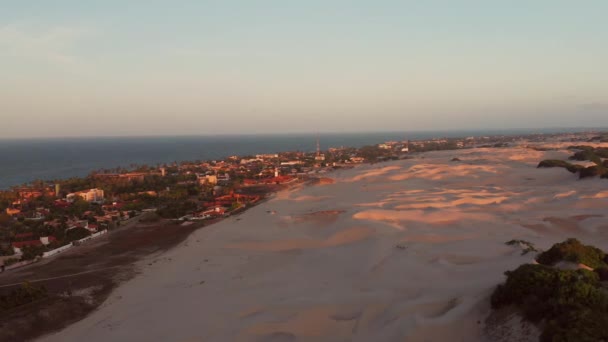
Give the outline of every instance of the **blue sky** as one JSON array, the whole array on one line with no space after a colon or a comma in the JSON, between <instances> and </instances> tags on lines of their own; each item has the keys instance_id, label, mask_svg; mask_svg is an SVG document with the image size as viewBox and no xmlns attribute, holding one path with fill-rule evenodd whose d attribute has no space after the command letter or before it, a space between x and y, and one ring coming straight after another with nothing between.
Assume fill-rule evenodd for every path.
<instances>
[{"instance_id":1,"label":"blue sky","mask_svg":"<svg viewBox=\"0 0 608 342\"><path fill-rule=\"evenodd\" d=\"M499 128L608 126L608 26L606 1L424 1L225 1L50 1L3 1L0 13L0 119L0 137L116 135L144 135L395 130L426 130Z\"/></svg>"}]
</instances>

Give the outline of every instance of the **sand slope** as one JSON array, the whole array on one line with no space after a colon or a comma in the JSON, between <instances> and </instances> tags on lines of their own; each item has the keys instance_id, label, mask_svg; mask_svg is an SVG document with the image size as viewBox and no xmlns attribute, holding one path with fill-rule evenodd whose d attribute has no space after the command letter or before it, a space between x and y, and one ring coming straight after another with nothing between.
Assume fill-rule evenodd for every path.
<instances>
[{"instance_id":1,"label":"sand slope","mask_svg":"<svg viewBox=\"0 0 608 342\"><path fill-rule=\"evenodd\" d=\"M438 341L482 341L491 339L484 332L489 309L488 297L495 286L504 280L503 272L533 259L503 242L516 238L530 240L543 249L567 237L575 237L604 249L608 248L608 224L604 218L608 197L608 181L591 179L582 181L563 169L535 169L539 159L568 156L565 151L542 152L520 148L425 153L413 159L376 165L368 165L331 174L335 181L280 193L273 199L240 215L196 232L182 245L160 257L161 262L141 264L142 274L119 288L97 312L61 332L41 339L45 341ZM457 156L462 162L449 162Z\"/></svg>"}]
</instances>

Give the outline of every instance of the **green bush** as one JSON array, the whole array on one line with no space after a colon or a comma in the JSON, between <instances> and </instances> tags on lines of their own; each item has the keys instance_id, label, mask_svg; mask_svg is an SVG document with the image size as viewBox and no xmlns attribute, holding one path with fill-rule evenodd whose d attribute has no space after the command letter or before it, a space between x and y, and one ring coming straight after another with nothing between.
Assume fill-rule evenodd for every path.
<instances>
[{"instance_id":1,"label":"green bush","mask_svg":"<svg viewBox=\"0 0 608 342\"><path fill-rule=\"evenodd\" d=\"M491 300L492 308L497 309L505 306L514 305L521 310L525 319L538 323L546 323L541 336L541 341L597 341L608 338L608 324L605 324L608 313L608 291L602 287L597 274L586 270L559 270L543 265L536 265L526 264L513 271L506 272L507 280L504 285L499 285L492 295ZM574 330L579 334L584 330L583 339L570 339Z\"/></svg>"},{"instance_id":2,"label":"green bush","mask_svg":"<svg viewBox=\"0 0 608 342\"><path fill-rule=\"evenodd\" d=\"M561 261L567 261L577 263L581 263L593 268L607 267L608 266L603 259L607 256L603 251L595 247L581 244L577 239L572 238L560 243L554 245L548 250L540 254L536 260L541 264L551 266Z\"/></svg>"},{"instance_id":3,"label":"green bush","mask_svg":"<svg viewBox=\"0 0 608 342\"><path fill-rule=\"evenodd\" d=\"M525 264L515 270L506 272L507 279L505 283L497 287L491 297L492 308L497 309L508 306L514 306L521 311L525 319L541 324L542 332L540 341L608 341L608 290L600 282L608 278L608 267L603 259L608 259L603 251L592 246L583 245L577 239L569 239L561 243L556 244L550 249L539 256L539 265ZM594 272L582 269L574 270L561 270L549 266L563 260L583 263L597 268Z\"/></svg>"},{"instance_id":4,"label":"green bush","mask_svg":"<svg viewBox=\"0 0 608 342\"><path fill-rule=\"evenodd\" d=\"M539 251L534 245L534 244L528 241L524 240L515 239L509 241L505 243L506 245L515 246L517 245L522 247L522 251L521 255L525 255L531 252L539 252Z\"/></svg>"},{"instance_id":5,"label":"green bush","mask_svg":"<svg viewBox=\"0 0 608 342\"><path fill-rule=\"evenodd\" d=\"M24 246L22 249L22 253L21 260L32 260L39 256L42 256L43 253L47 251L47 250L46 246L42 245L38 246Z\"/></svg>"},{"instance_id":6,"label":"green bush","mask_svg":"<svg viewBox=\"0 0 608 342\"><path fill-rule=\"evenodd\" d=\"M65 236L66 234L66 241L72 242L73 241L79 240L87 237L91 235L91 232L85 228L79 227L75 228L73 228L66 231Z\"/></svg>"},{"instance_id":7,"label":"green bush","mask_svg":"<svg viewBox=\"0 0 608 342\"><path fill-rule=\"evenodd\" d=\"M583 166L569 163L569 162L561 160L543 160L538 164L537 168L544 168L561 167L567 169L570 173L575 173L585 168Z\"/></svg>"}]
</instances>

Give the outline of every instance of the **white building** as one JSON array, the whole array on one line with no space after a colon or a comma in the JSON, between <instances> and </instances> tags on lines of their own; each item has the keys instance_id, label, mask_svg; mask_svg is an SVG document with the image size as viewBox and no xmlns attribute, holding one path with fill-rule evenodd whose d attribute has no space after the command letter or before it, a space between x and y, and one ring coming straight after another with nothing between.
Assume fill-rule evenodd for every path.
<instances>
[{"instance_id":1,"label":"white building","mask_svg":"<svg viewBox=\"0 0 608 342\"><path fill-rule=\"evenodd\" d=\"M199 176L198 178L200 186L201 185L209 184L216 185L218 182L218 177L215 175L206 175L203 177Z\"/></svg>"},{"instance_id":2,"label":"white building","mask_svg":"<svg viewBox=\"0 0 608 342\"><path fill-rule=\"evenodd\" d=\"M67 202L73 202L75 201L77 197L82 197L85 201L90 202L103 202L104 198L104 191L100 189L92 189L73 193L69 193L66 197Z\"/></svg>"}]
</instances>

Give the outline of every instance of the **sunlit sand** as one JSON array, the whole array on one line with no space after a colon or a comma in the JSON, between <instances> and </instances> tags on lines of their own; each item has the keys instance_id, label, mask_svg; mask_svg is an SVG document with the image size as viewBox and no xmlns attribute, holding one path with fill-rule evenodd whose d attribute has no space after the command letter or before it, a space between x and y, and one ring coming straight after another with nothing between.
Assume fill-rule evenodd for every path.
<instances>
[{"instance_id":1,"label":"sunlit sand","mask_svg":"<svg viewBox=\"0 0 608 342\"><path fill-rule=\"evenodd\" d=\"M543 152L524 148L483 149L424 153L411 159L358 167L333 173L318 186L299 187L279 193L272 199L242 214L193 233L186 243L167 252L167 262L150 265L141 262L141 274L115 291L106 303L90 316L58 333L42 338L47 341L428 341L489 341L486 323L490 311L489 296L496 285L504 281L504 272L524 263L533 262L532 255L522 255L520 248L504 245L510 239L525 239L544 249L568 237L574 237L603 249L608 249L608 225L605 220L608 201L607 181L598 179L578 180L577 176L563 169L536 169L538 161L549 158L567 159L565 144L554 144L556 150Z\"/></svg>"}]
</instances>

